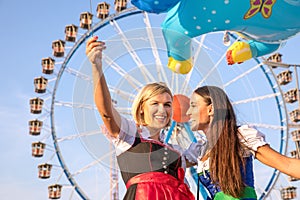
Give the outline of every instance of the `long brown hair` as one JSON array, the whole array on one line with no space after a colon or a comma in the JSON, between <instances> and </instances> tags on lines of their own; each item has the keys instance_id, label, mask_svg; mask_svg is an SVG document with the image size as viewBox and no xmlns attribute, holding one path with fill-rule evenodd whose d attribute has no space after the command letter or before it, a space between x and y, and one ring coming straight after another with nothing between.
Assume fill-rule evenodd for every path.
<instances>
[{"instance_id":1,"label":"long brown hair","mask_svg":"<svg viewBox=\"0 0 300 200\"><path fill-rule=\"evenodd\" d=\"M236 117L232 105L228 97L222 89L214 86L204 86L196 89L194 92L204 98L207 105L212 104L214 113L207 132L206 134L210 151L209 155L210 161L210 172L213 183L218 185L225 194L228 194L236 198L240 197L243 193L245 186L243 182L241 169L245 166L245 164L242 153L242 146L239 141Z\"/></svg>"}]
</instances>

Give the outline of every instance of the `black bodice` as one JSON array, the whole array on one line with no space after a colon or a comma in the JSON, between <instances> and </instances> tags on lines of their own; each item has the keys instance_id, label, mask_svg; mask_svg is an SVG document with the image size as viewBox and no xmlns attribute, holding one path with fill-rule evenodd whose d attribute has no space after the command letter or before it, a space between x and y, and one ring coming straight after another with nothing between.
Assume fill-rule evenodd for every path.
<instances>
[{"instance_id":1,"label":"black bodice","mask_svg":"<svg viewBox=\"0 0 300 200\"><path fill-rule=\"evenodd\" d=\"M139 174L147 172L161 172L169 174L177 178L177 171L180 166L181 168L181 157L179 153L172 148L164 144L157 141L151 140L145 140L140 137L138 132L134 143L130 149L116 157L117 159L123 180L126 184L129 179Z\"/></svg>"}]
</instances>

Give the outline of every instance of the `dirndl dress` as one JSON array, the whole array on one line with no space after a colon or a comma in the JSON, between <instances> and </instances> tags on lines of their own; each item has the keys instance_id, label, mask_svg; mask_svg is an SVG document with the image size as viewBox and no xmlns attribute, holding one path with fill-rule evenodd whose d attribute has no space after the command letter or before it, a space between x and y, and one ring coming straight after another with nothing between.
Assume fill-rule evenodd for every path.
<instances>
[{"instance_id":1,"label":"dirndl dress","mask_svg":"<svg viewBox=\"0 0 300 200\"><path fill-rule=\"evenodd\" d=\"M181 167L181 154L169 146L168 146L158 141L143 139L137 131L134 143L130 149L117 156L117 159L123 180L126 185L127 190L123 200L190 200L195 198L188 186L184 181L184 171Z\"/></svg>"}]
</instances>

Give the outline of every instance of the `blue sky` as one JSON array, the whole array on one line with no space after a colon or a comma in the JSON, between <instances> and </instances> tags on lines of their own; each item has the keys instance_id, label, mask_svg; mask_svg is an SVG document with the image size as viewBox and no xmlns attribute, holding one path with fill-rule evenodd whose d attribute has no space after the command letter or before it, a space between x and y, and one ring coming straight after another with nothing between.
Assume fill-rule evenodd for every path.
<instances>
[{"instance_id":1,"label":"blue sky","mask_svg":"<svg viewBox=\"0 0 300 200\"><path fill-rule=\"evenodd\" d=\"M52 41L62 37L65 25L70 23L79 21L79 13L89 10L89 1L69 1L51 0L43 1L33 0L27 1L5 0L1 0L0 3L1 29L1 57L2 62L1 85L0 90L3 95L0 101L1 134L3 137L0 143L1 149L0 158L2 163L0 169L1 176L0 185L0 193L1 199L47 199L47 184L37 178L37 166L35 161L31 156L31 145L32 139L28 133L28 122L32 117L29 111L29 99L35 96L34 91L33 79L41 74L41 58L48 57L51 53L51 47Z\"/></svg>"},{"instance_id":2,"label":"blue sky","mask_svg":"<svg viewBox=\"0 0 300 200\"><path fill-rule=\"evenodd\" d=\"M65 25L79 22L79 14L90 9L89 1L75 0L48 0L44 1L32 0L27 1L5 0L0 0L0 36L1 52L0 56L1 60L1 85L0 90L2 98L0 98L0 119L1 123L0 158L1 162L0 171L1 175L0 182L0 193L1 199L7 200L16 199L47 199L47 182L37 178L37 161L32 158L31 153L31 143L33 139L28 133L28 120L33 119L29 111L29 99L35 96L34 90L33 79L38 76L41 76L41 59L50 56L52 52L51 45L53 40L59 39L63 39ZM300 43L300 37L298 36L289 41L280 51L283 55L283 60L289 63L300 63L298 47ZM94 2L93 10L95 8L96 2Z\"/></svg>"}]
</instances>

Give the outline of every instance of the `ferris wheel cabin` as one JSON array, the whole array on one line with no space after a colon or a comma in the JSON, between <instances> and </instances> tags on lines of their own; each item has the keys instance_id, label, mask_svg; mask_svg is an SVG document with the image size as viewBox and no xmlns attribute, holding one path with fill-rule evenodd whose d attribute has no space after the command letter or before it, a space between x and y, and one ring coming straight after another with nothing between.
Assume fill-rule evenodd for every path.
<instances>
[{"instance_id":1,"label":"ferris wheel cabin","mask_svg":"<svg viewBox=\"0 0 300 200\"><path fill-rule=\"evenodd\" d=\"M97 7L97 18L102 19L102 20L108 17L109 15L109 10L110 6L109 4L105 2L102 2L98 4Z\"/></svg>"},{"instance_id":2,"label":"ferris wheel cabin","mask_svg":"<svg viewBox=\"0 0 300 200\"><path fill-rule=\"evenodd\" d=\"M90 29L92 26L92 22L93 14L92 14L89 12L84 12L80 14L80 28L85 29Z\"/></svg>"},{"instance_id":3,"label":"ferris wheel cabin","mask_svg":"<svg viewBox=\"0 0 300 200\"><path fill-rule=\"evenodd\" d=\"M49 57L47 58L43 58L41 63L42 65L42 72L45 74L52 74L54 70L55 64L55 60L53 58Z\"/></svg>"},{"instance_id":4,"label":"ferris wheel cabin","mask_svg":"<svg viewBox=\"0 0 300 200\"><path fill-rule=\"evenodd\" d=\"M31 113L36 114L40 114L42 112L42 108L44 100L40 98L37 97L35 98L30 99L30 101Z\"/></svg>"},{"instance_id":5,"label":"ferris wheel cabin","mask_svg":"<svg viewBox=\"0 0 300 200\"><path fill-rule=\"evenodd\" d=\"M297 100L298 96L298 92L300 92L296 90L298 89L292 89L288 91L284 94L284 98L287 103L293 103L297 101L298 99Z\"/></svg>"},{"instance_id":6,"label":"ferris wheel cabin","mask_svg":"<svg viewBox=\"0 0 300 200\"><path fill-rule=\"evenodd\" d=\"M43 156L46 144L41 142L33 142L32 145L32 156L35 157L41 157Z\"/></svg>"},{"instance_id":7,"label":"ferris wheel cabin","mask_svg":"<svg viewBox=\"0 0 300 200\"><path fill-rule=\"evenodd\" d=\"M120 12L126 9L127 7L127 0L115 0L114 2L115 10L116 12Z\"/></svg>"},{"instance_id":8,"label":"ferris wheel cabin","mask_svg":"<svg viewBox=\"0 0 300 200\"><path fill-rule=\"evenodd\" d=\"M40 135L42 126L43 124L43 122L39 120L35 119L36 120L30 120L29 123L29 134L35 136L36 136Z\"/></svg>"},{"instance_id":9,"label":"ferris wheel cabin","mask_svg":"<svg viewBox=\"0 0 300 200\"><path fill-rule=\"evenodd\" d=\"M47 79L42 76L34 79L35 92L38 93L44 93L46 92L47 82L48 84L48 79Z\"/></svg>"},{"instance_id":10,"label":"ferris wheel cabin","mask_svg":"<svg viewBox=\"0 0 300 200\"><path fill-rule=\"evenodd\" d=\"M280 85L285 85L291 82L292 80L292 71L288 70L286 71L284 71L278 74L277 77L278 81Z\"/></svg>"},{"instance_id":11,"label":"ferris wheel cabin","mask_svg":"<svg viewBox=\"0 0 300 200\"><path fill-rule=\"evenodd\" d=\"M52 42L53 56L58 57L62 57L64 56L65 48L65 41L61 40L56 40Z\"/></svg>"},{"instance_id":12,"label":"ferris wheel cabin","mask_svg":"<svg viewBox=\"0 0 300 200\"><path fill-rule=\"evenodd\" d=\"M62 185L56 184L48 186L48 197L51 199L59 199L61 196Z\"/></svg>"},{"instance_id":13,"label":"ferris wheel cabin","mask_svg":"<svg viewBox=\"0 0 300 200\"><path fill-rule=\"evenodd\" d=\"M284 188L281 189L281 196L283 200L289 200L294 199L298 196L296 194L296 189L298 188L291 186L290 187Z\"/></svg>"},{"instance_id":14,"label":"ferris wheel cabin","mask_svg":"<svg viewBox=\"0 0 300 200\"><path fill-rule=\"evenodd\" d=\"M298 158L300 158L300 151L299 153L300 147L300 129L296 130L291 132L293 141L294 141L297 147L298 151L297 154L298 152Z\"/></svg>"},{"instance_id":15,"label":"ferris wheel cabin","mask_svg":"<svg viewBox=\"0 0 300 200\"><path fill-rule=\"evenodd\" d=\"M78 26L71 24L72 25L67 25L65 28L65 41L71 42L75 42L76 40L78 30Z\"/></svg>"},{"instance_id":16,"label":"ferris wheel cabin","mask_svg":"<svg viewBox=\"0 0 300 200\"><path fill-rule=\"evenodd\" d=\"M300 110L298 109L294 110L293 111L288 114L290 114L290 118L292 122L299 122L300 120Z\"/></svg>"},{"instance_id":17,"label":"ferris wheel cabin","mask_svg":"<svg viewBox=\"0 0 300 200\"><path fill-rule=\"evenodd\" d=\"M45 163L46 164L42 164L38 165L38 177L42 179L46 179L50 177L52 166L53 165L49 164Z\"/></svg>"},{"instance_id":18,"label":"ferris wheel cabin","mask_svg":"<svg viewBox=\"0 0 300 200\"><path fill-rule=\"evenodd\" d=\"M268 56L267 61L277 63L281 63L282 61L282 54L278 53L274 53L276 54L272 54L269 58ZM275 68L278 66L274 65L271 65L271 67Z\"/></svg>"},{"instance_id":19,"label":"ferris wheel cabin","mask_svg":"<svg viewBox=\"0 0 300 200\"><path fill-rule=\"evenodd\" d=\"M292 158L295 158L300 159L300 158L299 154L297 150L294 150L290 152Z\"/></svg>"}]
</instances>

